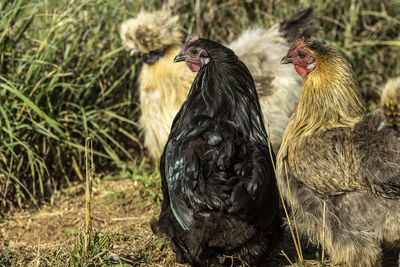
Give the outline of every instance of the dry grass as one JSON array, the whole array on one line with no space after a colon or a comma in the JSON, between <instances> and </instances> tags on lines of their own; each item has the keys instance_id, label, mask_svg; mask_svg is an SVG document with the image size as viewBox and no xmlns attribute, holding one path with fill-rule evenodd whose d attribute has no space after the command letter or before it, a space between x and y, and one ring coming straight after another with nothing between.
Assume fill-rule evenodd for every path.
<instances>
[{"instance_id":1,"label":"dry grass","mask_svg":"<svg viewBox=\"0 0 400 267\"><path fill-rule=\"evenodd\" d=\"M5 217L0 222L1 227L0 236L0 267L2 262L7 261L13 266L35 266L38 261L40 266L63 266L70 265L75 266L92 263L99 266L102 262L110 264L119 260L123 263L147 264L163 266L174 261L174 256L166 239L157 237L152 234L149 223L152 217L159 214L159 206L153 201L145 202L138 192L142 190L140 182L123 179L117 180L104 181L94 186L92 204L92 230L90 236L91 241L86 254L84 254L85 204L85 194L83 186L75 186L73 190L63 193L63 197L53 206L43 206L40 211L28 210ZM147 200L151 200L150 196Z\"/></svg>"}]
</instances>

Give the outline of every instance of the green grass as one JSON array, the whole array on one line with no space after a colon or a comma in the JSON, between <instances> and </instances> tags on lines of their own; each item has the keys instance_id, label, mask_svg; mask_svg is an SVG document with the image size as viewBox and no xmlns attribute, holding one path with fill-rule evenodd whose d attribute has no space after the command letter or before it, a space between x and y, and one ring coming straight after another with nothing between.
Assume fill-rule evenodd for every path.
<instances>
[{"instance_id":1,"label":"green grass","mask_svg":"<svg viewBox=\"0 0 400 267\"><path fill-rule=\"evenodd\" d=\"M96 148L97 170L118 168L133 160L140 149L138 142L136 120L138 111L135 84L136 66L132 60L124 55L117 38L119 22L128 16L127 12L128 8L122 1L67 1L47 6L41 1L2 1L0 5L1 15L0 26L4 30L0 36L0 73L0 98L2 102L0 109L0 193L3 207L8 204L6 199L12 199L21 206L24 201L29 200L35 203L41 200L46 200L52 191L63 185L68 185L82 175L84 142L85 138L91 136L97 141Z\"/></svg>"},{"instance_id":2,"label":"green grass","mask_svg":"<svg viewBox=\"0 0 400 267\"><path fill-rule=\"evenodd\" d=\"M8 252L8 247L4 246L0 246L0 266L11 266L11 257L9 251Z\"/></svg>"},{"instance_id":3,"label":"green grass","mask_svg":"<svg viewBox=\"0 0 400 267\"><path fill-rule=\"evenodd\" d=\"M141 66L122 49L118 32L119 24L127 18L135 16L140 9L152 10L160 8L163 3L159 1L86 0L82 1L42 0L18 0L12 1L0 0L0 7L0 174L0 211L12 205L38 204L51 198L52 192L77 180L81 180L84 172L83 150L86 137L92 136L97 141L95 145L96 173L136 176L148 188L159 188L160 184L150 170L131 163L143 161L143 150L138 136L137 121L139 111L136 78ZM181 16L182 30L186 33L196 32L206 37L225 43L232 41L245 28L256 25L270 26L288 17L301 7L313 5L315 15L324 33L316 37L337 47L350 59L366 100L371 107L378 101L380 90L388 78L400 75L400 4L398 0L344 1L335 0L329 1L297 1L293 0L277 2L272 0L254 1L228 1L216 0L200 1L196 8L196 1L170 1L172 11ZM160 202L159 190L143 189L142 194L153 197L153 201Z\"/></svg>"},{"instance_id":4,"label":"green grass","mask_svg":"<svg viewBox=\"0 0 400 267\"><path fill-rule=\"evenodd\" d=\"M87 254L84 253L83 233L79 232L77 236L77 240L73 247L68 251L68 255L65 260L66 264L67 262L69 266L110 266L110 264L106 264L110 262L107 256L107 250L110 246L110 237L101 233L100 231L95 231L91 236L90 245L89 243Z\"/></svg>"}]
</instances>

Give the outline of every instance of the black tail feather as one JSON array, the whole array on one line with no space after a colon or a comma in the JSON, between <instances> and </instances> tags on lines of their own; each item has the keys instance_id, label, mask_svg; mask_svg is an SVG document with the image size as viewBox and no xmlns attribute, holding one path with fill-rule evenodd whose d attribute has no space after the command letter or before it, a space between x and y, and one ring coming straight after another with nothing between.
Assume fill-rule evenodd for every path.
<instances>
[{"instance_id":1,"label":"black tail feather","mask_svg":"<svg viewBox=\"0 0 400 267\"><path fill-rule=\"evenodd\" d=\"M288 19L280 23L280 30L285 38L289 43L293 43L298 38L303 36L306 38L314 37L318 34L319 38L323 33L321 27L317 24L313 15L313 7L307 7L300 10L294 14Z\"/></svg>"}]
</instances>

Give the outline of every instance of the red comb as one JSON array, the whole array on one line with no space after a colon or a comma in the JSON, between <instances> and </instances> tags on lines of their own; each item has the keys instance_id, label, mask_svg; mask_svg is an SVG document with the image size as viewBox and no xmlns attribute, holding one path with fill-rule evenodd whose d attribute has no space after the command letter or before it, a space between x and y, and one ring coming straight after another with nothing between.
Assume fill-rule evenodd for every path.
<instances>
[{"instance_id":1,"label":"red comb","mask_svg":"<svg viewBox=\"0 0 400 267\"><path fill-rule=\"evenodd\" d=\"M300 37L302 38L297 39L294 43L290 48L289 51L291 51L305 44L305 40L306 41L304 37Z\"/></svg>"},{"instance_id":2,"label":"red comb","mask_svg":"<svg viewBox=\"0 0 400 267\"><path fill-rule=\"evenodd\" d=\"M192 36L188 36L185 42L185 48L187 48L190 44L199 39L201 38L197 35L190 35Z\"/></svg>"}]
</instances>

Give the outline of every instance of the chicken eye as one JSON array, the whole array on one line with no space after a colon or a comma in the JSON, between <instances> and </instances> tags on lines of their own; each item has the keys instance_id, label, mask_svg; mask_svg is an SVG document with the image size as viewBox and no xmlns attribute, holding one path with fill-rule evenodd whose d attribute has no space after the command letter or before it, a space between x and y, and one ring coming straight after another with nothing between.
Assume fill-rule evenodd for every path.
<instances>
[{"instance_id":1,"label":"chicken eye","mask_svg":"<svg viewBox=\"0 0 400 267\"><path fill-rule=\"evenodd\" d=\"M198 51L195 49L191 49L190 52L190 54L192 57L196 57L198 55Z\"/></svg>"},{"instance_id":2,"label":"chicken eye","mask_svg":"<svg viewBox=\"0 0 400 267\"><path fill-rule=\"evenodd\" d=\"M307 55L305 51L302 50L298 50L298 56L301 58L303 58Z\"/></svg>"}]
</instances>

